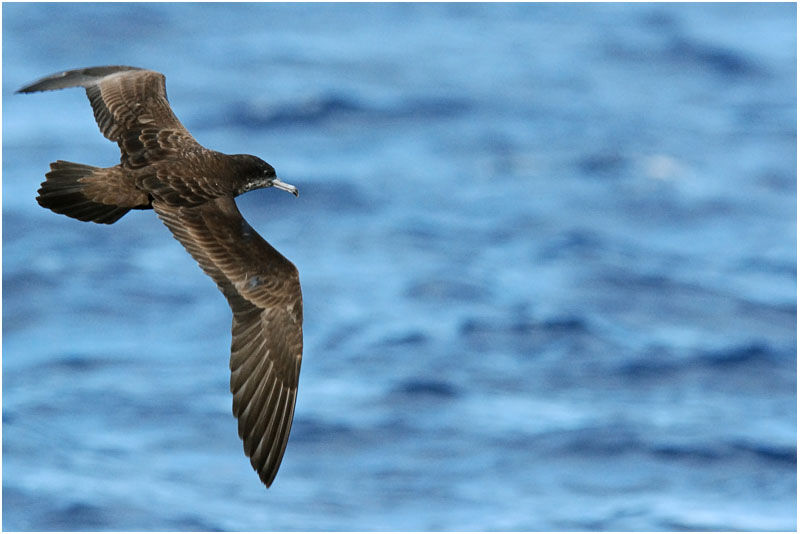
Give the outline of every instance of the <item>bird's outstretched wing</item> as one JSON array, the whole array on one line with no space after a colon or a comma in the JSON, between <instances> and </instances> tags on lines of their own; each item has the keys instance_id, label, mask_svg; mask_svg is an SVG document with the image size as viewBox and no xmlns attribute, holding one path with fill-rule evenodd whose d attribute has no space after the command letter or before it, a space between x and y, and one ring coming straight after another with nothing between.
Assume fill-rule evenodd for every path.
<instances>
[{"instance_id":1,"label":"bird's outstretched wing","mask_svg":"<svg viewBox=\"0 0 800 534\"><path fill-rule=\"evenodd\" d=\"M20 89L18 93L26 93L76 87L84 87L93 109L95 118L102 134L107 138L118 143L122 152L121 163L124 167L134 168L145 166L179 149L185 149L197 144L172 111L167 98L164 75L155 71L126 66L104 66L71 70L48 76Z\"/></svg>"},{"instance_id":2,"label":"bird's outstretched wing","mask_svg":"<svg viewBox=\"0 0 800 534\"><path fill-rule=\"evenodd\" d=\"M234 414L238 420L238 432L244 443L244 450L264 484L269 487L277 473L288 439L293 417L302 352L302 297L296 268L254 231L244 219L231 198L220 198L195 207L180 207L154 202L153 207L161 219L205 271L216 283L227 299L233 312L232 340L230 364Z\"/></svg>"}]
</instances>

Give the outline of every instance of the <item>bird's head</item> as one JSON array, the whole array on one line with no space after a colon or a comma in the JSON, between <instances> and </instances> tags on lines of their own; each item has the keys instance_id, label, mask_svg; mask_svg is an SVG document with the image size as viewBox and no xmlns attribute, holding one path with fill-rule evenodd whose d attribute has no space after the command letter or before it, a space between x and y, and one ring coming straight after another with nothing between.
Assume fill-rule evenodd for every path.
<instances>
[{"instance_id":1,"label":"bird's head","mask_svg":"<svg viewBox=\"0 0 800 534\"><path fill-rule=\"evenodd\" d=\"M298 189L294 186L280 180L276 175L275 169L268 163L255 156L242 154L233 156L240 166L241 177L243 184L240 190L239 194L255 189L269 187L274 187L291 193L297 197L299 194Z\"/></svg>"}]
</instances>

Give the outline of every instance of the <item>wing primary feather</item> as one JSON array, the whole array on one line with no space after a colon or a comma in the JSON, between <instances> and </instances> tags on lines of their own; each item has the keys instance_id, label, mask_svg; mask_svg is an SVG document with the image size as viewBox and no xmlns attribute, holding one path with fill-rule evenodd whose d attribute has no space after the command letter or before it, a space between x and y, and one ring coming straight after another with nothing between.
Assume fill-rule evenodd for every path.
<instances>
[{"instance_id":1,"label":"wing primary feather","mask_svg":"<svg viewBox=\"0 0 800 534\"><path fill-rule=\"evenodd\" d=\"M55 90L74 87L86 87L109 75L120 72L134 70L145 70L140 68L128 66L104 66L100 67L93 67L70 70L52 74L38 80L16 91L18 93L27 93L43 91Z\"/></svg>"},{"instance_id":2,"label":"wing primary feather","mask_svg":"<svg viewBox=\"0 0 800 534\"><path fill-rule=\"evenodd\" d=\"M253 418L254 424L250 426L239 416L240 430L246 452L255 454L262 440L266 438L270 424L276 414L275 412L283 390L282 386L278 380L273 379L268 396L258 401L260 405L256 411L256 417Z\"/></svg>"},{"instance_id":3,"label":"wing primary feather","mask_svg":"<svg viewBox=\"0 0 800 534\"><path fill-rule=\"evenodd\" d=\"M274 429L278 421L282 415L278 408L285 403L287 390L281 387L277 398L269 413L269 421L263 433L253 456L256 462L253 466L261 475L264 471L267 464L269 450L271 450L274 437Z\"/></svg>"},{"instance_id":4,"label":"wing primary feather","mask_svg":"<svg viewBox=\"0 0 800 534\"><path fill-rule=\"evenodd\" d=\"M283 407L280 411L281 415L280 425L276 431L273 437L270 438L271 445L267 462L265 467L269 466L264 474L269 482L264 482L269 486L277 474L278 469L288 441L294 410L296 395L296 391L292 389L286 391L286 398Z\"/></svg>"}]
</instances>

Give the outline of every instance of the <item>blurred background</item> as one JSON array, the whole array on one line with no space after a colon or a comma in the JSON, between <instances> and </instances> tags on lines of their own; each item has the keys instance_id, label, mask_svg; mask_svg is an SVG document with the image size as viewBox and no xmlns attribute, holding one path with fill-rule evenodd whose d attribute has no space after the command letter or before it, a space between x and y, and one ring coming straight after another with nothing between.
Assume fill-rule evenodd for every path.
<instances>
[{"instance_id":1,"label":"blurred background","mask_svg":"<svg viewBox=\"0 0 800 534\"><path fill-rule=\"evenodd\" d=\"M5 4L3 13L3 529L20 530L796 530L796 9L793 4L679 5L381 4ZM103 64L127 64L163 71L175 113L203 145L225 152L259 154L300 190L299 199L273 189L248 193L237 200L248 221L300 269L305 302L305 352L294 426L277 482L265 491L241 450L229 394L230 312L222 295L151 212L132 212L111 227L75 221L40 208L34 198L50 162L61 159L108 167L118 162L118 148L100 135L82 89L16 96L18 87L55 71Z\"/></svg>"}]
</instances>

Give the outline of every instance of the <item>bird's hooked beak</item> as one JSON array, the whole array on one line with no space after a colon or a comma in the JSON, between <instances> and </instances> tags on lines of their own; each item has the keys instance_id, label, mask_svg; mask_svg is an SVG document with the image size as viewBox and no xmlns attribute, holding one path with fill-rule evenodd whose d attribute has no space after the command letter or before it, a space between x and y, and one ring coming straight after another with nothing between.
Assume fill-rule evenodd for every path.
<instances>
[{"instance_id":1,"label":"bird's hooked beak","mask_svg":"<svg viewBox=\"0 0 800 534\"><path fill-rule=\"evenodd\" d=\"M299 193L298 189L294 186L290 184L284 182L277 178L271 181L271 186L279 189L285 191L292 193L294 196L298 197Z\"/></svg>"}]
</instances>

